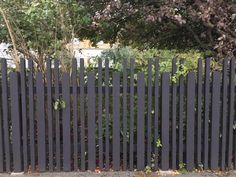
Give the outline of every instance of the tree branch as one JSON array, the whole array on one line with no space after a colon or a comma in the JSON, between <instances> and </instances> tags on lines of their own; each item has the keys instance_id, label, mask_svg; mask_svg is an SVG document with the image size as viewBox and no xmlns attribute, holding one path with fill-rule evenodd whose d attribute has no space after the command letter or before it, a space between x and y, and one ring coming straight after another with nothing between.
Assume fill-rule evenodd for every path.
<instances>
[{"instance_id":1,"label":"tree branch","mask_svg":"<svg viewBox=\"0 0 236 177\"><path fill-rule=\"evenodd\" d=\"M17 54L17 51L15 38L13 34L13 31L8 20L4 11L1 7L0 9L0 13L2 16L7 27L11 40L13 47L13 57L15 58L13 58L15 61L16 66L17 70L19 68L19 64L20 60Z\"/></svg>"}]
</instances>

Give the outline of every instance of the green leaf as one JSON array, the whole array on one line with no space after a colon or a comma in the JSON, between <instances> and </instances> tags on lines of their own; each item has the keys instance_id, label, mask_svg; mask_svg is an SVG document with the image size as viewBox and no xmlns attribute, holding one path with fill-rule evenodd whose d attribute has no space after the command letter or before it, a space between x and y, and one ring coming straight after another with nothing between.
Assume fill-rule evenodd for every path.
<instances>
[{"instance_id":1,"label":"green leaf","mask_svg":"<svg viewBox=\"0 0 236 177\"><path fill-rule=\"evenodd\" d=\"M53 108L54 106L54 110L58 110L59 106L59 99L57 99L54 103Z\"/></svg>"},{"instance_id":2,"label":"green leaf","mask_svg":"<svg viewBox=\"0 0 236 177\"><path fill-rule=\"evenodd\" d=\"M60 103L60 108L63 109L66 107L66 104L64 100L61 100Z\"/></svg>"}]
</instances>

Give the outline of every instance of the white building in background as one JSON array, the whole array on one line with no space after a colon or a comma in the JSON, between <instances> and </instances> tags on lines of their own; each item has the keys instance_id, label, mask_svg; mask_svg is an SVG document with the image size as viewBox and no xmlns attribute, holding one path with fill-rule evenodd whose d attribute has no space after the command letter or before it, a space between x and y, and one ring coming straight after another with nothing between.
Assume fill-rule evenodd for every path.
<instances>
[{"instance_id":1,"label":"white building in background","mask_svg":"<svg viewBox=\"0 0 236 177\"><path fill-rule=\"evenodd\" d=\"M85 65L89 63L91 59L95 57L99 57L103 51L111 48L110 44L107 44L102 41L101 41L98 43L97 43L96 47L93 47L91 42L89 40L79 41L78 37L77 39L76 37L68 46L73 48L74 52L74 56L78 61L81 58L83 58L85 62Z\"/></svg>"},{"instance_id":2,"label":"white building in background","mask_svg":"<svg viewBox=\"0 0 236 177\"><path fill-rule=\"evenodd\" d=\"M106 50L111 48L110 44L106 44L102 41L98 43L96 47L93 47L91 42L88 40L81 41L77 38L74 38L71 43L68 44L68 47L73 49L74 55L74 57L78 60L82 58L84 59L86 65L90 62L91 58L93 58L101 55L102 51ZM4 43L0 43L0 59L4 58L7 59L7 62L9 66L14 67L14 62L13 64L12 58L7 52L9 45L9 44Z\"/></svg>"},{"instance_id":3,"label":"white building in background","mask_svg":"<svg viewBox=\"0 0 236 177\"><path fill-rule=\"evenodd\" d=\"M11 56L9 55L7 51L9 46L9 44L4 43L0 43L0 59L6 59L7 61L8 66L13 67L15 66Z\"/></svg>"}]
</instances>

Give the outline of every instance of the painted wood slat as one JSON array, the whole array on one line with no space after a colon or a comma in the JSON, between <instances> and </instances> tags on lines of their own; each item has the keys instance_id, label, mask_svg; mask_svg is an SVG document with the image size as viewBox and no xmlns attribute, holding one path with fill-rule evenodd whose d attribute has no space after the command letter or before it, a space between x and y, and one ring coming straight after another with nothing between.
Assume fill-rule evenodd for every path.
<instances>
[{"instance_id":1,"label":"painted wood slat","mask_svg":"<svg viewBox=\"0 0 236 177\"><path fill-rule=\"evenodd\" d=\"M157 147L156 142L157 140L158 142L159 134L159 114L160 116L159 109L159 80L158 82L159 78L159 59L156 59L155 62L155 112L154 129L154 134L155 140L154 144L155 150L155 165L154 169L157 170L159 166L158 163L159 157L158 159L159 155L159 147Z\"/></svg>"},{"instance_id":2,"label":"painted wood slat","mask_svg":"<svg viewBox=\"0 0 236 177\"><path fill-rule=\"evenodd\" d=\"M170 79L169 73L164 73L162 74L161 93L161 133L161 141L162 145L161 152L161 166L162 170L168 170L169 168L169 151L170 147L169 140L169 131L170 129L169 124L170 126L169 119L169 88L169 77Z\"/></svg>"},{"instance_id":3,"label":"painted wood slat","mask_svg":"<svg viewBox=\"0 0 236 177\"><path fill-rule=\"evenodd\" d=\"M88 72L88 170L94 171L96 167L96 159L95 142L95 128L96 130L95 121L95 80L94 73L90 72L89 74Z\"/></svg>"},{"instance_id":4,"label":"painted wood slat","mask_svg":"<svg viewBox=\"0 0 236 177\"><path fill-rule=\"evenodd\" d=\"M74 171L77 171L78 169L78 93L77 88L78 84L77 81L77 60L75 59L73 59L72 64L72 78L73 96L73 129L73 155L74 167Z\"/></svg>"},{"instance_id":5,"label":"painted wood slat","mask_svg":"<svg viewBox=\"0 0 236 177\"><path fill-rule=\"evenodd\" d=\"M103 161L104 155L103 156L104 151L103 144L103 101L102 84L103 75L102 70L102 61L103 60L99 59L98 64L98 118L99 140L99 168L102 170L104 167Z\"/></svg>"},{"instance_id":6,"label":"painted wood slat","mask_svg":"<svg viewBox=\"0 0 236 177\"><path fill-rule=\"evenodd\" d=\"M171 124L172 130L172 142L171 153L172 165L172 169L175 170L176 168L176 151L177 153L176 144L176 132L177 134L176 127L176 118L177 110L176 106L177 100L177 86L176 82L172 82L172 103L171 101L172 106L171 109L172 109L171 113L172 125ZM175 57L172 61L172 76L175 76L177 70L176 61L176 60Z\"/></svg>"},{"instance_id":7,"label":"painted wood slat","mask_svg":"<svg viewBox=\"0 0 236 177\"><path fill-rule=\"evenodd\" d=\"M134 149L133 151L134 147L134 59L131 59L130 62L130 125L129 129L130 134L129 151L129 169L132 170L133 170L134 166Z\"/></svg>"},{"instance_id":8,"label":"painted wood slat","mask_svg":"<svg viewBox=\"0 0 236 177\"><path fill-rule=\"evenodd\" d=\"M144 137L145 139L144 130L145 132L144 118L145 96L145 85L144 74L142 73L138 73L138 79L137 83L138 87L138 93L137 91L138 97L138 101L137 105L138 109L137 114L137 169L139 170L143 170L145 166L145 150Z\"/></svg>"},{"instance_id":9,"label":"painted wood slat","mask_svg":"<svg viewBox=\"0 0 236 177\"><path fill-rule=\"evenodd\" d=\"M232 59L231 58L230 65L230 72L229 95L229 112L228 129L228 149L227 166L230 168L232 165L233 155L233 130L234 112L234 90L235 86L234 82L235 74L235 61Z\"/></svg>"},{"instance_id":10,"label":"painted wood slat","mask_svg":"<svg viewBox=\"0 0 236 177\"><path fill-rule=\"evenodd\" d=\"M62 98L65 104L65 106L66 107L62 108L62 126L63 144L63 171L70 171L71 169L71 127L70 104L70 77L68 73L63 73L62 76Z\"/></svg>"},{"instance_id":11,"label":"painted wood slat","mask_svg":"<svg viewBox=\"0 0 236 177\"><path fill-rule=\"evenodd\" d=\"M113 152L112 156L113 160L113 169L117 171L120 170L120 77L119 73L113 73L113 134L113 139L112 137L113 143Z\"/></svg>"},{"instance_id":12,"label":"painted wood slat","mask_svg":"<svg viewBox=\"0 0 236 177\"><path fill-rule=\"evenodd\" d=\"M210 90L210 58L207 58L205 61L205 80L204 97L204 131L204 169L208 169L209 150L209 112Z\"/></svg>"},{"instance_id":13,"label":"painted wood slat","mask_svg":"<svg viewBox=\"0 0 236 177\"><path fill-rule=\"evenodd\" d=\"M123 107L123 111L122 115L123 119L122 122L123 120L123 170L127 170L127 61L128 60L124 59L123 64L123 103L122 101Z\"/></svg>"},{"instance_id":14,"label":"painted wood slat","mask_svg":"<svg viewBox=\"0 0 236 177\"><path fill-rule=\"evenodd\" d=\"M187 76L187 119L187 124L186 143L187 144L186 151L186 158L187 170L189 170L189 171L193 170L195 165L194 162L195 149L194 146L195 140L194 142L195 130L194 132L195 128L195 75L193 72L189 72Z\"/></svg>"},{"instance_id":15,"label":"painted wood slat","mask_svg":"<svg viewBox=\"0 0 236 177\"><path fill-rule=\"evenodd\" d=\"M202 164L202 83L202 59L199 59L198 62L197 82L197 164Z\"/></svg>"},{"instance_id":16,"label":"painted wood slat","mask_svg":"<svg viewBox=\"0 0 236 177\"><path fill-rule=\"evenodd\" d=\"M85 98L84 93L84 60L82 59L80 59L80 74L79 78L80 92L80 135L81 149L80 153L81 159L81 170L84 171L85 169L85 118L84 101Z\"/></svg>"},{"instance_id":17,"label":"painted wood slat","mask_svg":"<svg viewBox=\"0 0 236 177\"><path fill-rule=\"evenodd\" d=\"M15 115L13 116L12 117L12 141L13 159L13 168L14 172L20 172L24 169L22 169L22 164L23 160L22 157L21 138L21 133L20 128L21 130L20 121L20 106L19 87L18 83L19 85L18 73L14 72L11 72L10 75L10 89L11 107L11 115Z\"/></svg>"},{"instance_id":18,"label":"painted wood slat","mask_svg":"<svg viewBox=\"0 0 236 177\"><path fill-rule=\"evenodd\" d=\"M228 74L228 59L225 59L223 65L223 75L222 79L223 87L222 94L223 92L222 99L223 97L222 108L222 118L221 122L222 126L222 131L221 148L221 168L223 171L226 167L226 147L227 129L227 112L228 106L227 101L228 103L228 96L227 98L228 92L228 79L229 81Z\"/></svg>"},{"instance_id":19,"label":"painted wood slat","mask_svg":"<svg viewBox=\"0 0 236 177\"><path fill-rule=\"evenodd\" d=\"M148 108L147 112L148 110L147 117L147 154L146 158L147 156L146 162L147 160L147 166L151 166L151 160L152 156L151 158L152 145L151 147L152 143L152 136L151 138L152 132L152 59L149 59L148 64L148 94L147 92L148 96L148 102L147 104Z\"/></svg>"},{"instance_id":20,"label":"painted wood slat","mask_svg":"<svg viewBox=\"0 0 236 177\"><path fill-rule=\"evenodd\" d=\"M9 123L10 119L9 112L9 105L8 100L9 92L7 86L8 86L7 73L7 64L6 60L2 59L1 62L1 70L2 78L1 82L2 86L1 85L2 91L2 112L3 126L4 142L5 156L6 168L6 172L10 172L11 170L11 159L10 148L11 146L9 137Z\"/></svg>"},{"instance_id":21,"label":"painted wood slat","mask_svg":"<svg viewBox=\"0 0 236 177\"><path fill-rule=\"evenodd\" d=\"M108 170L110 165L110 161L109 157L110 153L110 148L109 150L110 146L109 133L110 132L109 129L110 116L109 115L109 60L105 60L105 124L106 122L105 131L105 169Z\"/></svg>"},{"instance_id":22,"label":"painted wood slat","mask_svg":"<svg viewBox=\"0 0 236 177\"><path fill-rule=\"evenodd\" d=\"M184 107L184 90L185 92L184 85L184 77L181 75L179 79L179 110L178 115L179 113L178 118L179 118L178 125L178 164L184 163L183 160L184 160L183 157L184 150L183 147L183 143L184 139L183 134L184 131L183 126ZM180 60L180 65L184 65L183 60Z\"/></svg>"},{"instance_id":23,"label":"painted wood slat","mask_svg":"<svg viewBox=\"0 0 236 177\"><path fill-rule=\"evenodd\" d=\"M4 172L5 171L4 168L5 164L4 163L4 147L3 132L3 126L2 121L3 123L2 118L2 117L0 114L0 161L1 159L0 164L0 172Z\"/></svg>"},{"instance_id":24,"label":"painted wood slat","mask_svg":"<svg viewBox=\"0 0 236 177\"><path fill-rule=\"evenodd\" d=\"M28 79L29 89L29 101L28 99L29 105L29 127L30 145L30 160L31 170L34 171L35 171L35 159L35 139L35 109L34 92L34 65L32 60L30 60L28 61L29 69Z\"/></svg>"},{"instance_id":25,"label":"painted wood slat","mask_svg":"<svg viewBox=\"0 0 236 177\"><path fill-rule=\"evenodd\" d=\"M26 106L27 108L26 101L26 82L25 65L25 61L26 60L22 59L20 61L20 77L21 95L21 110L22 126L22 130L23 134L22 138L23 144L23 167L25 172L28 171L28 138L27 117Z\"/></svg>"},{"instance_id":26,"label":"painted wood slat","mask_svg":"<svg viewBox=\"0 0 236 177\"><path fill-rule=\"evenodd\" d=\"M44 88L43 73L39 72L36 75L36 91L37 95L36 108L37 126L37 130L38 154L38 167L40 172L42 172L46 170L46 141L45 116L45 106L44 108L45 102L45 93Z\"/></svg>"},{"instance_id":27,"label":"painted wood slat","mask_svg":"<svg viewBox=\"0 0 236 177\"><path fill-rule=\"evenodd\" d=\"M220 129L219 131L220 125L220 99L221 91L220 93L221 83L221 73L217 71L216 70L213 74L212 93L212 102L211 104L212 108L211 127L211 143L210 158L211 156L210 162L211 166L211 170L217 170L219 166L219 145Z\"/></svg>"},{"instance_id":28,"label":"painted wood slat","mask_svg":"<svg viewBox=\"0 0 236 177\"><path fill-rule=\"evenodd\" d=\"M56 138L56 170L59 171L61 170L61 137L60 139L61 135L60 124L61 124L60 115L60 110L58 109L56 110L55 111L55 124ZM59 101L60 100L59 89L59 62L60 61L56 60L54 62L54 79L55 93L54 97L55 101Z\"/></svg>"},{"instance_id":29,"label":"painted wood slat","mask_svg":"<svg viewBox=\"0 0 236 177\"><path fill-rule=\"evenodd\" d=\"M51 65L51 61L52 60L48 59L46 64L47 68L46 73L47 93L47 112L48 136L48 155L49 163L48 161L49 171L53 172L53 123L52 106L52 86Z\"/></svg>"}]
</instances>

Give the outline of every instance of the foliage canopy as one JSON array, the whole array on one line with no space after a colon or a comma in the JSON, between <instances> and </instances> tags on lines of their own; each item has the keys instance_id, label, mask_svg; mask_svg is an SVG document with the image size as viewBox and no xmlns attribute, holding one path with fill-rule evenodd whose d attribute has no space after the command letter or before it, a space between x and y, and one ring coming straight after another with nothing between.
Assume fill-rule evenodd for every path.
<instances>
[{"instance_id":1,"label":"foliage canopy","mask_svg":"<svg viewBox=\"0 0 236 177\"><path fill-rule=\"evenodd\" d=\"M110 0L108 1L99 1L100 3L96 1L83 1L86 6L90 7L90 11L93 12L93 26L95 33L94 40L106 39L109 42L113 42L117 41L124 45L130 45L141 48L152 48L154 47L168 49L196 49L204 51L208 55L212 55L220 57L225 56L236 56L236 0L216 0L212 1L200 0L159 0L155 1L145 0L134 0L130 1L124 0Z\"/></svg>"},{"instance_id":2,"label":"foliage canopy","mask_svg":"<svg viewBox=\"0 0 236 177\"><path fill-rule=\"evenodd\" d=\"M82 39L89 39L95 44L101 40L111 43L118 43L122 46L130 46L144 50L156 48L166 50L180 50L184 51L193 49L202 52L206 55L221 58L225 56L233 57L236 56L236 0L216 0L212 1L198 0L159 0L155 1L145 0L134 0L130 1L124 0L64 0L17 0L11 1L1 0L0 5L0 41L13 44L12 52L23 55L27 58L32 58L37 64L40 70L44 69L43 63L46 57L63 59L65 61L74 55L67 44L75 37Z\"/></svg>"}]
</instances>

